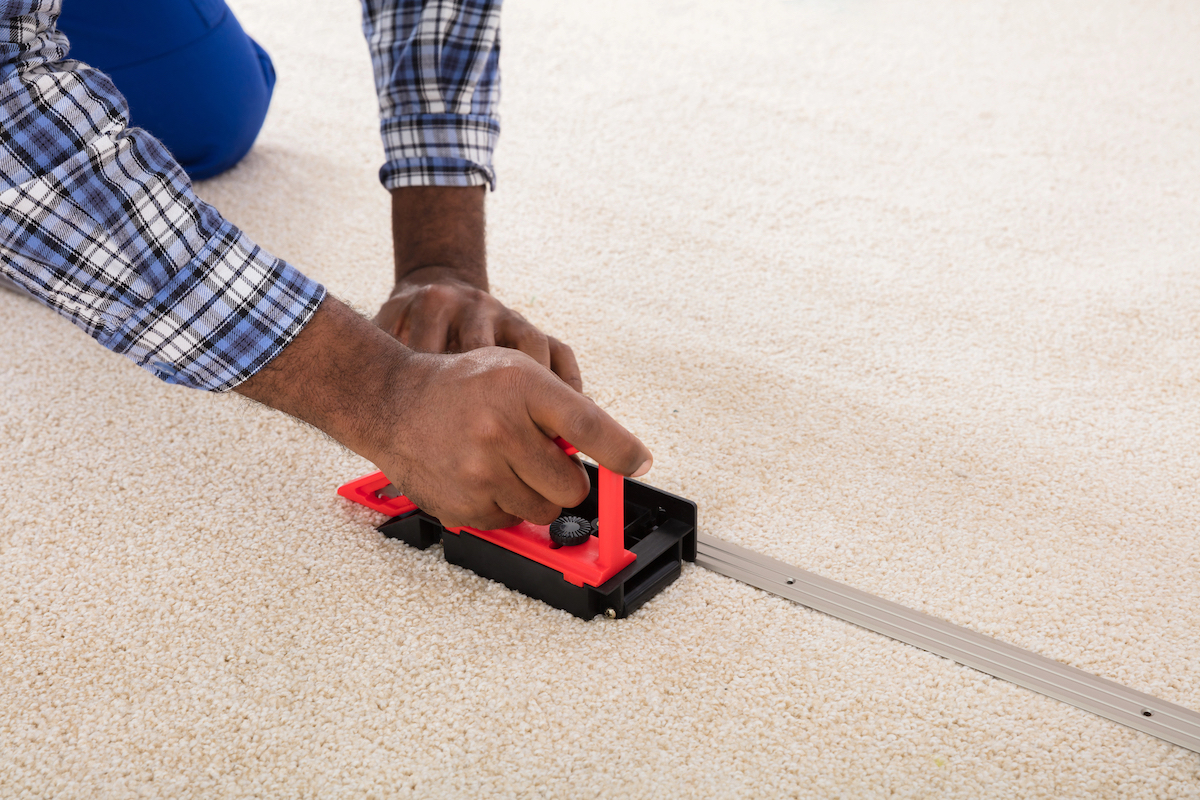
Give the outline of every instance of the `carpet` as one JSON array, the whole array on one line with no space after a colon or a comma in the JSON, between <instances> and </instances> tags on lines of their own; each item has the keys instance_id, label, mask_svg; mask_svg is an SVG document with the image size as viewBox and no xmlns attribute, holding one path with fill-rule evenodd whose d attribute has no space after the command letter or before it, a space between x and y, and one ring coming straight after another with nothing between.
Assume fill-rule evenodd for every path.
<instances>
[{"instance_id":1,"label":"carpet","mask_svg":"<svg viewBox=\"0 0 1200 800\"><path fill-rule=\"evenodd\" d=\"M702 531L1194 709L1200 709L1200 255L1196 199L1200 191L1200 6L1166 1L718 0L514 0L503 17L504 100L498 190L487 199L494 294L577 350L588 393L651 446L657 461L646 481L699 503ZM381 517L335 496L336 486L372 468L313 430L237 397L166 387L31 301L0 292L0 797L1200 798L1199 755L694 567L630 619L581 621L374 532ZM234 11L275 60L280 79L263 135L241 166L197 189L259 243L372 314L390 286L389 202L375 175L382 158L368 57L355 2L239 0Z\"/></svg>"}]
</instances>

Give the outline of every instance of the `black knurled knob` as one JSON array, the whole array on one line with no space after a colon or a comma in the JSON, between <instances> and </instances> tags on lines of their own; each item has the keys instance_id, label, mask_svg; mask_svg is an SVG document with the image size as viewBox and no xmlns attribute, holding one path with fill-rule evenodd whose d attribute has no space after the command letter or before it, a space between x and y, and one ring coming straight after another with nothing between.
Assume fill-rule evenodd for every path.
<instances>
[{"instance_id":1,"label":"black knurled knob","mask_svg":"<svg viewBox=\"0 0 1200 800\"><path fill-rule=\"evenodd\" d=\"M593 526L591 522L583 518L572 516L561 516L549 526L549 533L553 547L574 546L586 542L593 532Z\"/></svg>"}]
</instances>

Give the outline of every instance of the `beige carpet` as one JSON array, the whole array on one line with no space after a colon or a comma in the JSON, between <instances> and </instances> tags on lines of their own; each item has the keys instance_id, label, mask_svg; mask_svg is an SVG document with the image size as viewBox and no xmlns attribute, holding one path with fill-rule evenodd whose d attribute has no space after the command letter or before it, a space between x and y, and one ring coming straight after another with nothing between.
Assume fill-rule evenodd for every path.
<instances>
[{"instance_id":1,"label":"beige carpet","mask_svg":"<svg viewBox=\"0 0 1200 800\"><path fill-rule=\"evenodd\" d=\"M577 348L590 392L656 452L651 482L699 502L704 531L1198 710L1200 703L1200 9L1193 1L875 0L513 0L504 20L504 130L489 212L493 278L497 295ZM630 620L582 622L374 533L379 518L333 494L369 466L308 429L238 399L165 387L31 302L0 292L0 797L1179 798L1200 796L1200 756L696 568ZM390 244L369 64L353 0L239 0L234 9L274 56L281 80L261 142L238 169L199 190L261 243L372 312L388 287Z\"/></svg>"}]
</instances>

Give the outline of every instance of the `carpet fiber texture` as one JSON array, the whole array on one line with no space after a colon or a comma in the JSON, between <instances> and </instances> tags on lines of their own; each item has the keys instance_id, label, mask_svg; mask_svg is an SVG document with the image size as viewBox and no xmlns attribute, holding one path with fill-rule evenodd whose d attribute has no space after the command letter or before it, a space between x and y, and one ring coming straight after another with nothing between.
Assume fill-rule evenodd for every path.
<instances>
[{"instance_id":1,"label":"carpet fiber texture","mask_svg":"<svg viewBox=\"0 0 1200 800\"><path fill-rule=\"evenodd\" d=\"M703 531L1197 710L1200 703L1200 4L1162 0L896 0L514 0L504 12L504 128L488 215L494 293L577 350L589 393L655 451L649 482L698 501ZM336 486L371 467L308 428L240 399L166 387L29 300L0 292L0 797L1198 798L1200 756L694 567L630 620L583 622L375 533L380 517L335 496ZM280 78L264 133L243 164L198 190L264 246L371 313L390 287L391 234L369 61L353 0L239 0L234 10L274 57Z\"/></svg>"}]
</instances>

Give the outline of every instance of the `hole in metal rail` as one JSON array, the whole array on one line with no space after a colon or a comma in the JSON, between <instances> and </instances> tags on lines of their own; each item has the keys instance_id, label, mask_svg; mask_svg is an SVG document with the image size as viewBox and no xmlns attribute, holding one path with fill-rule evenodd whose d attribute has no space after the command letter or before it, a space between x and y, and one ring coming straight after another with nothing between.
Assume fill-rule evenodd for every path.
<instances>
[{"instance_id":1,"label":"hole in metal rail","mask_svg":"<svg viewBox=\"0 0 1200 800\"><path fill-rule=\"evenodd\" d=\"M1144 717L1152 717L1153 715L1151 711L1149 710L1144 710L1141 712Z\"/></svg>"},{"instance_id":2,"label":"hole in metal rail","mask_svg":"<svg viewBox=\"0 0 1200 800\"><path fill-rule=\"evenodd\" d=\"M795 582L795 580L790 578L786 581L787 586L788 585L793 585Z\"/></svg>"}]
</instances>

